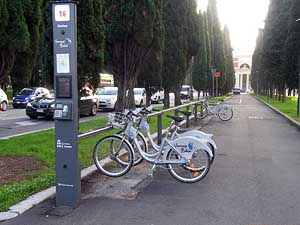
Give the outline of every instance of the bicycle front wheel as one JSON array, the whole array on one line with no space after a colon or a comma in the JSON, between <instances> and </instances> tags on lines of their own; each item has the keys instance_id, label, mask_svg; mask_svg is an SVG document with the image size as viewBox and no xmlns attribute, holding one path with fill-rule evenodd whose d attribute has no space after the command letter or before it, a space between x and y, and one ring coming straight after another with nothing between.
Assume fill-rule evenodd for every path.
<instances>
[{"instance_id":1,"label":"bicycle front wheel","mask_svg":"<svg viewBox=\"0 0 300 225\"><path fill-rule=\"evenodd\" d=\"M129 142L125 139L119 136L115 135L111 135L103 138L99 140L94 149L93 156L94 162L97 168L104 174L111 177L119 177L125 175L131 168L133 164L134 156L132 147ZM120 159L124 163L120 163Z\"/></svg>"},{"instance_id":2,"label":"bicycle front wheel","mask_svg":"<svg viewBox=\"0 0 300 225\"><path fill-rule=\"evenodd\" d=\"M139 153L137 147L134 142L133 140L129 140L130 143L133 148L134 152L134 159L133 166L136 166L140 164L143 160L142 156ZM138 142L140 145L141 150L146 153L148 152L148 143L147 145L146 140L143 135L139 132L138 133L137 137ZM117 135L124 136L124 131L121 131L117 133ZM121 161L120 159L120 163L125 163Z\"/></svg>"},{"instance_id":3,"label":"bicycle front wheel","mask_svg":"<svg viewBox=\"0 0 300 225\"><path fill-rule=\"evenodd\" d=\"M208 153L204 150L199 150L194 152L193 157L187 164L167 164L169 170L168 170L173 177L182 182L187 183L193 183L197 182L201 180L208 174L210 167L210 157ZM169 160L179 160L182 158L181 157L175 150L171 150L168 155L167 158Z\"/></svg>"},{"instance_id":4,"label":"bicycle front wheel","mask_svg":"<svg viewBox=\"0 0 300 225\"><path fill-rule=\"evenodd\" d=\"M218 112L218 117L223 121L230 121L228 120L232 119L233 115L233 109L226 106L224 106L220 108Z\"/></svg>"}]
</instances>

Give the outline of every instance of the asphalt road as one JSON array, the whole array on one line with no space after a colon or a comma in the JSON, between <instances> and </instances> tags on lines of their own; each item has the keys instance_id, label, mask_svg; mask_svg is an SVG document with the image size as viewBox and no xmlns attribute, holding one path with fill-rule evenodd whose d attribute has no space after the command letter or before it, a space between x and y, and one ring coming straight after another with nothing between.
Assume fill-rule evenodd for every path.
<instances>
[{"instance_id":1,"label":"asphalt road","mask_svg":"<svg viewBox=\"0 0 300 225\"><path fill-rule=\"evenodd\" d=\"M54 127L54 121L43 119L42 118L36 119L30 119L26 114L25 109L13 109L11 106L6 112L0 111L0 140L15 136L21 135L47 129ZM107 115L107 111L103 110L99 110L96 117L85 116L80 118L80 121L85 121L94 119L98 117L104 117ZM171 105L174 101L174 94L170 94Z\"/></svg>"},{"instance_id":2,"label":"asphalt road","mask_svg":"<svg viewBox=\"0 0 300 225\"><path fill-rule=\"evenodd\" d=\"M61 213L51 213L53 201L49 200L13 220L5 222L2 225L28 225L32 224L39 225L78 225L199 225L246 225L250 224L285 225L300 225L300 181L299 177L300 165L300 132L280 116L249 95L233 96L229 102L234 108L235 114L233 119L228 122L222 122L215 118L205 125L204 130L215 134L215 140L219 147L215 161L207 177L202 181L195 184L184 184L174 180L164 169L156 172L153 180L141 190L137 197L130 200L99 196L84 198L77 209ZM118 178L120 183L127 180ZM103 186L99 182L98 187Z\"/></svg>"},{"instance_id":3,"label":"asphalt road","mask_svg":"<svg viewBox=\"0 0 300 225\"><path fill-rule=\"evenodd\" d=\"M54 121L43 119L30 119L27 115L26 117L25 109L13 109L11 108L4 112L0 112L0 139L7 138L12 136L19 135L27 133L34 132L41 130L52 128L54 127ZM97 117L101 117L106 116L107 112L103 111L98 111L97 115L94 117L90 117L86 116L80 118L80 121L85 121L97 118Z\"/></svg>"}]
</instances>

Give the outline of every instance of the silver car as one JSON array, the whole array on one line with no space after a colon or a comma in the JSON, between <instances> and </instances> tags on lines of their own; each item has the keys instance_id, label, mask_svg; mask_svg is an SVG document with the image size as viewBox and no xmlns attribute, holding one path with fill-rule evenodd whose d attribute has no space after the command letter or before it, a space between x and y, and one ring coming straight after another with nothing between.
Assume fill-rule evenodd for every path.
<instances>
[{"instance_id":1,"label":"silver car","mask_svg":"<svg viewBox=\"0 0 300 225\"><path fill-rule=\"evenodd\" d=\"M99 108L102 109L108 109L112 110L116 108L115 107L117 101L118 91L118 87L106 87L102 88L95 92L98 97L99 101Z\"/></svg>"}]
</instances>

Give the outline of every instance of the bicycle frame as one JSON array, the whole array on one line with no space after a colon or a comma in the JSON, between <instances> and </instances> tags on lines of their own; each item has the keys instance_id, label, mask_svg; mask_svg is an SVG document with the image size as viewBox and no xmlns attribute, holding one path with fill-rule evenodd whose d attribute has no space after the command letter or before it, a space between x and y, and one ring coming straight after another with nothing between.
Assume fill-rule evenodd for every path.
<instances>
[{"instance_id":1,"label":"bicycle frame","mask_svg":"<svg viewBox=\"0 0 300 225\"><path fill-rule=\"evenodd\" d=\"M204 145L208 143L212 145L215 150L217 149L216 143L210 138L214 135L212 135L206 134L200 131L194 130L188 131L182 134L177 134L178 126L175 125L175 129L172 133L171 130L175 123L173 120L167 131L166 137L166 139L170 133L171 135L170 140L174 140L180 137L189 136L198 138ZM149 128L149 125L147 121L147 117L146 116L142 116L141 119L139 126L139 127L142 131L146 132L148 138L152 147L153 147L155 151L159 151L160 146L154 143L154 142L151 136Z\"/></svg>"}]
</instances>

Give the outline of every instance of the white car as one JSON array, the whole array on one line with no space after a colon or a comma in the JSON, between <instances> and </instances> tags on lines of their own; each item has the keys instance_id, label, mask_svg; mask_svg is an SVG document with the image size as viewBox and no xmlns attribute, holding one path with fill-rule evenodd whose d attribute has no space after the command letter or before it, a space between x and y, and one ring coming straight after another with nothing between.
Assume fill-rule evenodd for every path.
<instances>
[{"instance_id":1,"label":"white car","mask_svg":"<svg viewBox=\"0 0 300 225\"><path fill-rule=\"evenodd\" d=\"M7 110L8 100L7 96L4 91L0 88L0 111L3 110L1 111L5 111Z\"/></svg>"},{"instance_id":2,"label":"white car","mask_svg":"<svg viewBox=\"0 0 300 225\"><path fill-rule=\"evenodd\" d=\"M135 105L140 106L145 106L146 104L146 92L145 88L134 88L134 93Z\"/></svg>"},{"instance_id":3,"label":"white car","mask_svg":"<svg viewBox=\"0 0 300 225\"><path fill-rule=\"evenodd\" d=\"M163 90L159 90L151 96L151 102L154 103L159 103L159 102L164 100L164 92Z\"/></svg>"},{"instance_id":4,"label":"white car","mask_svg":"<svg viewBox=\"0 0 300 225\"><path fill-rule=\"evenodd\" d=\"M118 91L118 87L105 87L95 92L98 97L99 101L99 108L102 109L109 109L113 110L115 107L117 101Z\"/></svg>"}]
</instances>

